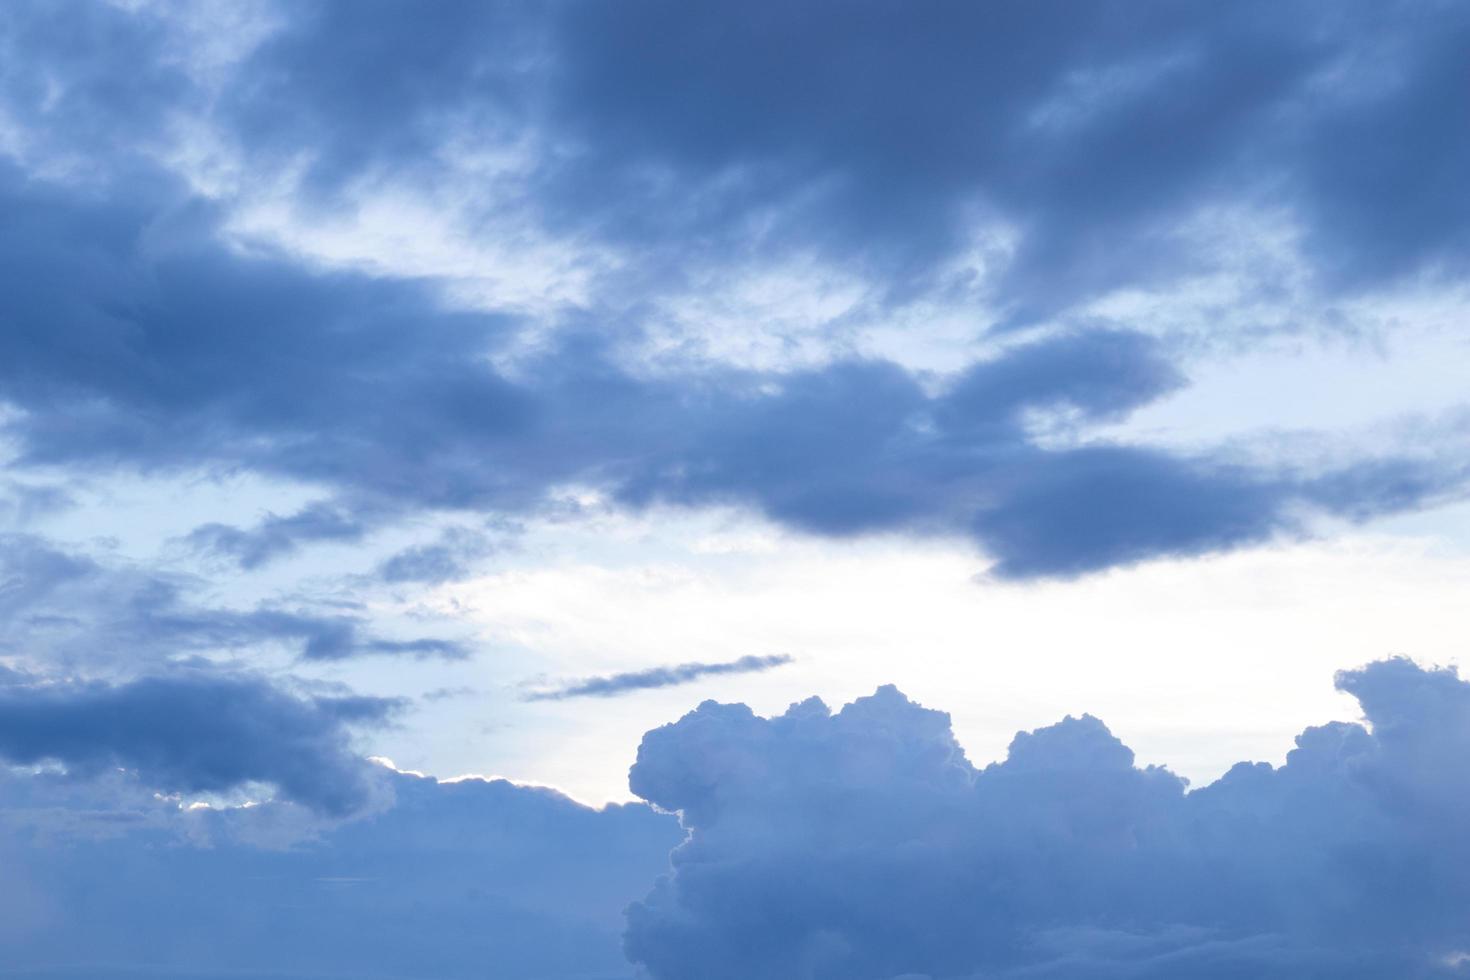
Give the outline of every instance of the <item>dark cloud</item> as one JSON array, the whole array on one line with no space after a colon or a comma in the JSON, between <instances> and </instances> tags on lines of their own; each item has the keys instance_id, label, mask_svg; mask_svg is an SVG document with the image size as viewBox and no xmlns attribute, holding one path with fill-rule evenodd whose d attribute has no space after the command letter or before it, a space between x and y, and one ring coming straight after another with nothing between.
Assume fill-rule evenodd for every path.
<instances>
[{"instance_id":1,"label":"dark cloud","mask_svg":"<svg viewBox=\"0 0 1470 980\"><path fill-rule=\"evenodd\" d=\"M1045 316L1112 287L1157 285L1219 264L1209 247L1190 241L1182 227L1203 210L1237 207L1284 214L1301 232L1307 260L1324 285L1358 290L1417 269L1461 274L1470 248L1458 180L1470 158L1470 127L1455 110L1464 82L1460 57L1470 22L1458 4L1293 2L1192 6L1043 2L1010 9L935 1L896 7L878 2L699 7L649 0L612 9L597 5L439 4L431 17L410 16L394 4L329 3L298 12L238 69L244 79L219 112L225 129L264 158L310 159L316 191L345 187L365 175L438 173L468 132L491 133L504 144L555 147L517 192L547 227L617 243L678 277L690 264L742 255L756 235L767 254L814 249L896 291L920 288L984 219L1005 223L1018 241L997 286L1018 321Z\"/></svg>"},{"instance_id":2,"label":"dark cloud","mask_svg":"<svg viewBox=\"0 0 1470 980\"><path fill-rule=\"evenodd\" d=\"M646 735L630 777L635 792L662 808L680 811L691 838L674 853L674 871L628 914L627 952L655 978L978 978L1354 977L1458 977L1470 937L1463 914L1470 896L1461 814L1470 802L1470 783L1459 760L1470 746L1470 686L1450 670L1426 670L1400 658L1339 674L1338 687L1359 699L1369 725L1335 723L1305 730L1282 768L1243 762L1215 783L1192 793L1167 769L1135 766L1133 753L1089 715L1017 736L1006 760L978 771L965 760L944 714L918 707L889 686L832 714L815 698L769 720L740 705L706 703L683 719Z\"/></svg>"},{"instance_id":3,"label":"dark cloud","mask_svg":"<svg viewBox=\"0 0 1470 980\"><path fill-rule=\"evenodd\" d=\"M246 83L228 92L218 108L245 154L265 160L299 165L304 154L312 189L329 194L368 171L383 170L394 173L434 168L453 130L514 136L528 121L530 106L539 96L533 68L545 30L541 11L531 4L450 2L427 10L411 10L392 2L371 1L364 4L325 2L291 12L239 70ZM295 111L283 114L280 107L290 104Z\"/></svg>"},{"instance_id":4,"label":"dark cloud","mask_svg":"<svg viewBox=\"0 0 1470 980\"><path fill-rule=\"evenodd\" d=\"M0 970L9 976L112 977L269 977L291 980L337 976L410 978L533 977L542 980L629 980L632 970L620 953L621 909L667 866L667 853L683 836L674 819L640 804L590 809L549 790L478 779L440 782L372 767L395 803L345 821L309 819L295 806L274 801L243 809L182 811L115 777L91 782L0 772L0 844L9 886L0 900Z\"/></svg>"},{"instance_id":5,"label":"dark cloud","mask_svg":"<svg viewBox=\"0 0 1470 980\"><path fill-rule=\"evenodd\" d=\"M305 203L330 205L374 180L434 181L454 178L456 156L485 150L530 153L535 166L512 184L513 205L551 233L606 243L637 257L628 274L640 289L676 287L693 268L747 255L754 240L766 255L815 251L898 294L926 288L982 221L1003 223L1016 242L993 286L1017 323L1045 317L1114 287L1155 287L1220 265L1214 245L1192 240L1184 228L1202 214L1235 208L1278 215L1298 232L1311 271L1325 291L1367 289L1414 272L1462 275L1470 247L1459 179L1470 161L1470 126L1457 111L1470 18L1457 3L1249 2L1209 7L1101 2L1082 10L1056 0L1003 9L937 0L900 7L874 2L698 8L646 0L613 11L597 5L445 2L426 14L393 3L333 1L279 11L263 40L209 82L174 52L200 42L162 13L73 4L8 4L0 38L13 70L0 79L8 114L34 140L92 157L91 169L129 172L146 152L160 153L188 119L264 173L305 172Z\"/></svg>"},{"instance_id":6,"label":"dark cloud","mask_svg":"<svg viewBox=\"0 0 1470 980\"><path fill-rule=\"evenodd\" d=\"M271 784L281 798L333 815L344 815L367 805L376 795L371 767L351 750L346 725L380 725L399 704L395 700L359 697L306 699L287 694L261 677L222 674L195 669L120 683L38 681L9 682L0 688L0 757L19 766L56 762L78 777L118 768L135 772L144 784L168 792L192 794L225 792L257 783Z\"/></svg>"},{"instance_id":7,"label":"dark cloud","mask_svg":"<svg viewBox=\"0 0 1470 980\"><path fill-rule=\"evenodd\" d=\"M1018 325L1115 287L1147 288L1214 263L1181 236L1197 211L1249 205L1294 221L1318 280L1344 294L1411 271L1453 275L1467 256L1463 216L1446 192L1470 143L1457 103L1455 47L1470 23L1454 5L1394 18L1379 4L1233 4L1204 11L1124 4L995 7L760 4L737 12L643 1L630 7L438 4L430 16L392 4L325 4L284 12L261 43L217 67L233 83L205 98L195 73L160 53L188 35L160 13L89 7L83 36L68 41L64 13L25 4L6 14L9 50L56 53L47 87L12 68L2 90L23 129L78 130L78 146L126 145L102 183L15 165L2 169L0 400L18 464L101 471L243 470L321 488L329 500L248 528L206 523L190 537L195 546L252 568L310 541L356 542L379 524L426 508L533 513L563 487L589 487L624 505L741 506L806 532L969 535L1009 578L1079 574L1163 555L1190 556L1298 532L1312 510L1363 519L1448 498L1463 490L1464 471L1397 456L1303 474L1240 464L1205 446L1193 454L1083 441L1087 424L1121 418L1184 383L1162 344L1125 329L1083 329L1013 346L947 380L861 357L783 373L673 362L659 372L629 370L622 350L646 308L625 296L682 288L697 269L747 259L758 227L761 255L819 254L894 292L921 290L981 213L1012 227L1017 246L993 286ZM445 179L476 138L553 154L514 183L515 204L550 234L612 246L627 281L595 283L584 309L536 321L446 308L437 283L308 268L291 256L223 244L229 195L203 202L140 149L187 125L205 127L254 167L305 167L304 200L331 203L333 190ZM444 542L390 558L379 571L388 581L447 581L468 559ZM1037 415L1071 420L1078 439L1045 443L1030 428ZM114 92L103 82L131 59L150 66ZM136 116L136 140L106 121ZM511 348L534 327L543 342Z\"/></svg>"},{"instance_id":8,"label":"dark cloud","mask_svg":"<svg viewBox=\"0 0 1470 980\"><path fill-rule=\"evenodd\" d=\"M687 684L708 676L760 672L794 662L790 655L779 654L766 656L748 655L729 662L711 663L694 662L598 677L584 678L554 689L532 692L522 698L527 701L561 700L583 697L613 697L642 690Z\"/></svg>"},{"instance_id":9,"label":"dark cloud","mask_svg":"<svg viewBox=\"0 0 1470 980\"><path fill-rule=\"evenodd\" d=\"M797 372L756 372L711 368L643 378L616 367L603 344L584 337L552 345L509 375L492 370L486 357L506 341L504 319L445 311L425 284L309 272L278 258L241 255L212 243L187 208L167 223L137 199L109 206L78 203L10 176L13 233L4 239L14 318L0 337L0 393L17 412L5 426L25 463L147 469L240 468L336 489L343 497L245 530L210 525L195 532L194 542L253 566L306 540L355 540L372 523L414 508L470 508L511 515L542 508L556 488L574 484L599 488L624 505L743 506L805 531L835 535L895 530L973 536L1008 576L1075 574L1163 554L1194 554L1261 540L1291 528L1304 503L1362 518L1453 491L1460 474L1389 458L1362 499L1337 474L1290 476L1137 447L1043 448L1027 428L1030 414L1061 410L1080 424L1116 418L1182 383L1157 342L1117 329L1063 334L1011 348L963 373L935 395L920 377L890 362L851 359ZM440 574L453 556L429 552L391 565L389 574ZM1380 494L1397 472L1407 493Z\"/></svg>"},{"instance_id":10,"label":"dark cloud","mask_svg":"<svg viewBox=\"0 0 1470 980\"><path fill-rule=\"evenodd\" d=\"M1181 387L1186 381L1157 339L1133 332L1099 329L1054 342L1020 347L1005 358L973 365L955 381L935 411L947 427L962 433L971 426L1013 422L1021 412L1065 407L1093 420L1119 417Z\"/></svg>"},{"instance_id":11,"label":"dark cloud","mask_svg":"<svg viewBox=\"0 0 1470 980\"><path fill-rule=\"evenodd\" d=\"M1100 446L1081 448L1060 454L1037 453L1014 461L1020 464L996 477L1006 490L975 516L974 532L999 559L992 571L999 576L1014 579L1079 574L1160 556L1182 556L1226 550L1297 529L1287 502L1301 492L1285 482L1243 467L1209 461L1182 459L1134 448Z\"/></svg>"},{"instance_id":12,"label":"dark cloud","mask_svg":"<svg viewBox=\"0 0 1470 980\"><path fill-rule=\"evenodd\" d=\"M1339 286L1360 287L1432 262L1463 272L1470 244L1458 205L1436 213L1432 202L1463 199L1450 188L1470 155L1470 124L1447 121L1464 79L1454 52L1470 33L1470 18L1451 6L1251 2L1211 8L1100 2L1083 11L1060 1L1001 8L940 2L906 5L825 3L716 10L651 1L624 12L570 5L558 23L567 55L556 84L560 117L586 148L586 171L570 176L578 205L591 205L610 182L619 188L608 209L635 228L682 243L736 231L752 212L772 216L776 239L815 245L837 256L862 262L890 283L923 278L932 261L960 246L976 213L1005 220L1019 237L1000 289L1022 320L1117 286L1158 284L1217 261L1184 239L1181 225L1200 207L1282 208L1306 230L1309 263ZM656 207L692 197L695 208Z\"/></svg>"}]
</instances>

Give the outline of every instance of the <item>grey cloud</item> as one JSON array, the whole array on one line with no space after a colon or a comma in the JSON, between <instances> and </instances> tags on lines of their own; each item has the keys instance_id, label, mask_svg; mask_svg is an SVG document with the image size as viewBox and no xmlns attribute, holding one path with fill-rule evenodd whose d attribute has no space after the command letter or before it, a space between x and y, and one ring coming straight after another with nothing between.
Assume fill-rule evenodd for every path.
<instances>
[{"instance_id":1,"label":"grey cloud","mask_svg":"<svg viewBox=\"0 0 1470 980\"><path fill-rule=\"evenodd\" d=\"M1470 23L1457 4L1246 2L1223 6L1035 3L1012 9L937 1L895 8L878 2L700 7L650 0L629 6L445 4L427 19L390 5L323 4L295 14L239 68L257 83L232 90L220 121L256 161L310 160L309 193L328 201L365 174L445 179L445 149L472 128L555 148L515 190L542 222L564 235L599 238L640 257L634 274L644 287L666 286L702 263L715 267L750 248L755 225L766 254L819 253L898 295L935 288L934 271L963 247L978 215L1003 222L1016 237L1015 251L993 287L1018 323L1041 319L1109 289L1166 285L1217 266L1217 257L1180 232L1198 208L1276 210L1300 228L1308 264L1317 282L1335 290L1366 290L1416 270L1455 276L1465 270L1467 217L1457 185L1470 153L1470 128L1457 114L1459 57Z\"/></svg>"},{"instance_id":2,"label":"grey cloud","mask_svg":"<svg viewBox=\"0 0 1470 980\"><path fill-rule=\"evenodd\" d=\"M638 691L691 683L705 677L760 672L794 662L790 655L778 654L765 656L748 655L729 662L711 663L692 662L676 665L581 679L553 689L533 692L523 696L524 701L563 700L582 697L613 697Z\"/></svg>"},{"instance_id":3,"label":"grey cloud","mask_svg":"<svg viewBox=\"0 0 1470 980\"><path fill-rule=\"evenodd\" d=\"M98 977L265 977L304 980L333 976L461 980L490 976L558 980L632 980L617 943L622 909L667 863L667 853L682 836L675 820L640 804L588 808L549 790L478 779L441 782L372 767L393 804L338 820L278 801L245 808L182 811L119 775L88 780L0 771L0 847L9 886L0 898L0 971L9 976Z\"/></svg>"},{"instance_id":4,"label":"grey cloud","mask_svg":"<svg viewBox=\"0 0 1470 980\"><path fill-rule=\"evenodd\" d=\"M256 568L273 559L293 552L305 541L358 542L367 534L368 525L349 509L318 502L288 516L269 515L253 528L245 529L219 523L209 523L196 528L185 539L196 550L229 558L246 570Z\"/></svg>"},{"instance_id":5,"label":"grey cloud","mask_svg":"<svg viewBox=\"0 0 1470 980\"><path fill-rule=\"evenodd\" d=\"M281 797L332 815L343 815L368 805L376 793L372 768L351 750L345 725L380 725L399 704L395 700L358 697L305 699L285 693L261 677L193 669L118 683L38 680L0 686L0 757L20 766L59 762L72 775L87 776L115 767L136 772L144 784L170 793L221 793L257 783L271 784Z\"/></svg>"},{"instance_id":6,"label":"grey cloud","mask_svg":"<svg viewBox=\"0 0 1470 980\"><path fill-rule=\"evenodd\" d=\"M1065 409L1078 426L1117 418L1179 386L1181 378L1161 343L1124 330L1073 331L1012 346L951 379L926 378L892 363L853 358L806 370L759 372L705 366L644 377L619 366L606 341L585 334L555 340L511 373L494 371L486 356L504 346L515 325L508 318L446 311L426 284L306 271L278 256L237 253L211 240L214 219L159 190L110 203L78 202L53 187L25 185L11 175L0 191L14 206L14 233L0 244L14 262L14 328L0 334L0 394L16 411L3 427L26 463L81 471L237 469L334 489L337 499L248 529L208 525L194 540L252 566L308 540L355 540L378 522L419 511L470 509L504 517L539 512L560 486L592 486L623 506L741 506L806 532L838 536L882 532L968 536L995 559L997 574L1017 578L1079 574L1156 557L1218 551L1294 532L1303 507L1363 519L1464 493L1464 468L1396 457L1375 461L1372 480L1357 479L1358 468L1303 474L1232 464L1207 450L1188 456L1142 446L1090 444L1048 449L1027 428L1028 412ZM380 571L390 575L450 575L467 560L455 545L440 542L448 550L406 554Z\"/></svg>"},{"instance_id":7,"label":"grey cloud","mask_svg":"<svg viewBox=\"0 0 1470 980\"><path fill-rule=\"evenodd\" d=\"M415 546L399 551L381 562L376 571L379 578L388 584L422 583L435 585L469 575L472 562L491 553L495 549L487 536L464 528L450 528L443 532L436 543Z\"/></svg>"}]
</instances>

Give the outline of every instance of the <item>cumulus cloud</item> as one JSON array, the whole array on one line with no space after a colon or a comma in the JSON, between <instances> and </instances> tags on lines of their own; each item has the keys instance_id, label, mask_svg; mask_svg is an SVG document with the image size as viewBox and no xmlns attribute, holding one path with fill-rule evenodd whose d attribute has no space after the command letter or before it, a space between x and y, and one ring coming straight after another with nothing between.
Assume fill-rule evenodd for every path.
<instances>
[{"instance_id":1,"label":"cumulus cloud","mask_svg":"<svg viewBox=\"0 0 1470 980\"><path fill-rule=\"evenodd\" d=\"M346 750L334 725L380 721L389 705L369 699L298 699L244 678L174 676L121 685L39 685L12 670L0 690L0 754L12 762L64 761L67 769L0 770L0 852L24 901L0 921L3 968L68 974L179 971L208 977L219 962L291 978L370 970L381 976L505 976L689 978L936 980L1257 978L1417 978L1456 977L1470 937L1463 915L1470 898L1462 820L1470 788L1461 763L1470 745L1470 686L1453 672L1392 659L1338 675L1338 687L1360 700L1366 722L1307 728L1282 767L1243 762L1215 783L1192 792L1166 768L1142 767L1100 720L1086 715L1016 736L1005 760L978 770L967 761L943 713L915 705L889 686L834 713L813 698L772 719L714 701L646 736L629 780L638 794L683 823L643 806L583 807L551 791L475 779L447 783L375 767ZM244 808L184 809L155 791L214 791L241 779L279 785L277 801ZM628 908L623 942L632 965L618 965L617 910L652 881L654 890ZM374 783L392 804L361 810L357 779Z\"/></svg>"},{"instance_id":2,"label":"cumulus cloud","mask_svg":"<svg viewBox=\"0 0 1470 980\"><path fill-rule=\"evenodd\" d=\"M791 663L793 659L790 655L779 654L766 656L748 655L729 662L713 663L694 662L598 677L585 678L554 689L531 692L522 698L527 701L560 700L582 697L612 697L641 690L686 684L710 676L760 672Z\"/></svg>"},{"instance_id":3,"label":"cumulus cloud","mask_svg":"<svg viewBox=\"0 0 1470 980\"><path fill-rule=\"evenodd\" d=\"M1470 744L1470 686L1449 669L1425 669L1400 658L1339 674L1337 685L1360 701L1368 724L1335 723L1305 730L1283 766L1241 763L1215 783L1194 792L1166 769L1136 766L1132 751L1089 715L1017 736L1005 761L978 770L966 760L943 713L921 708L889 686L834 713L814 698L768 720L739 705L704 704L676 723L647 734L630 777L634 792L662 808L678 811L691 836L673 855L673 872L629 912L626 949L654 978L929 978L1418 977L1456 976L1455 952L1469 948L1470 866L1460 822L1470 799L1470 780L1461 761Z\"/></svg>"}]
</instances>

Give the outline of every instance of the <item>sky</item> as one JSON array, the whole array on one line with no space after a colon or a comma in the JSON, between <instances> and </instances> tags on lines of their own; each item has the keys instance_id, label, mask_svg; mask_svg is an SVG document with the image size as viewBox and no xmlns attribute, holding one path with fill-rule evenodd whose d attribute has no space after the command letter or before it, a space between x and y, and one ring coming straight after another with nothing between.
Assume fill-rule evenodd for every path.
<instances>
[{"instance_id":1,"label":"sky","mask_svg":"<svg viewBox=\"0 0 1470 980\"><path fill-rule=\"evenodd\" d=\"M1449 1L808 3L17 0L0 6L0 751L0 976L615 980L879 980L1447 978L1469 974L1470 681L1461 680L1470 575L1470 8Z\"/></svg>"}]
</instances>

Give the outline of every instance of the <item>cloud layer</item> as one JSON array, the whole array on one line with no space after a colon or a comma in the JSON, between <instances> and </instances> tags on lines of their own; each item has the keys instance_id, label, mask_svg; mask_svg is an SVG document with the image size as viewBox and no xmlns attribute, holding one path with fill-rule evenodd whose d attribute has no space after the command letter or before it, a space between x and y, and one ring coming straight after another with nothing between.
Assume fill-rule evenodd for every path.
<instances>
[{"instance_id":1,"label":"cloud layer","mask_svg":"<svg viewBox=\"0 0 1470 980\"><path fill-rule=\"evenodd\" d=\"M278 258L241 255L209 239L211 225L187 199L142 189L125 203L98 205L32 186L12 173L0 191L16 221L0 248L8 251L15 319L0 343L0 394L15 412L0 425L24 464L107 472L245 470L333 490L340 499L243 529L212 522L193 532L191 543L252 568L312 540L359 540L371 526L407 512L456 508L511 515L544 510L562 487L591 487L623 507L737 505L807 533L842 535L891 531L969 536L994 557L996 574L1016 578L1084 573L1159 556L1193 555L1258 542L1297 528L1303 509L1366 519L1463 493L1464 466L1418 454L1359 460L1304 474L1250 465L1207 451L1192 455L1100 442L1058 447L1041 443L1027 422L1033 413L1066 411L1078 425L1116 419L1177 387L1182 380L1158 341L1127 330L1071 332L1011 348L931 390L925 379L891 362L852 358L809 370L773 373L717 368L648 377L619 366L602 340L558 343L512 373L486 361L512 335L506 317L446 311L422 284L307 271Z\"/></svg>"},{"instance_id":2,"label":"cloud layer","mask_svg":"<svg viewBox=\"0 0 1470 980\"><path fill-rule=\"evenodd\" d=\"M414 978L533 977L548 980L623 980L632 974L619 949L620 909L660 871L681 835L675 820L638 804L591 810L552 791L478 779L442 782L373 767L394 805L348 823L308 819L288 804L274 803L244 809L183 811L157 800L124 777L87 780L50 774L31 776L0 771L0 853L7 867L7 892L0 900L0 970L9 976L95 977L100 976L274 977L295 980L333 976Z\"/></svg>"},{"instance_id":3,"label":"cloud layer","mask_svg":"<svg viewBox=\"0 0 1470 980\"><path fill-rule=\"evenodd\" d=\"M1120 285L1155 284L1209 268L1221 258L1185 234L1186 219L1234 208L1282 212L1296 229L1312 271L1333 288L1362 289L1422 268L1463 274L1470 242L1456 187L1470 152L1470 128L1452 112L1462 85L1458 58L1470 21L1456 4L1250 2L1209 9L1039 3L1005 11L937 1L897 8L880 3L700 8L650 0L625 11L559 3L545 6L449 4L423 19L388 5L321 4L296 14L244 58L238 72L256 83L230 91L213 120L259 165L306 159L312 192L331 196L370 174L445 175L477 131L530 156L534 164L499 175L545 227L608 240L662 271L725 261L754 241L785 254L815 251L860 269L897 293L931 284L944 259L970 246L976 219L1004 225L1016 243L995 289L1019 321L1043 315Z\"/></svg>"},{"instance_id":4,"label":"cloud layer","mask_svg":"<svg viewBox=\"0 0 1470 980\"><path fill-rule=\"evenodd\" d=\"M47 58L47 91L10 72L0 92L19 142L0 172L7 319L0 345L0 401L18 463L87 473L243 471L322 489L326 499L248 529L210 520L189 540L253 569L311 542L359 543L374 527L426 510L467 509L502 515L540 512L571 487L627 507L735 505L804 531L835 535L888 532L969 536L1008 578L1076 575L1156 557L1215 552L1298 530L1304 512L1368 518L1464 495L1464 466L1426 453L1355 454L1306 473L1248 464L1222 446L1177 453L1088 435L1184 385L1175 346L1088 312L1087 301L1117 292L1154 293L1214 271L1240 244L1191 238L1208 215L1269 214L1290 230L1314 306L1413 281L1453 282L1469 253L1451 179L1470 152L1470 131L1455 112L1457 45L1470 26L1458 6L1433 4L1433 16L1395 17L1379 4L1241 4L1191 15L1103 3L1078 16L1046 2L1006 13L933 3L901 11L874 4L733 13L648 2L617 14L581 5L440 5L426 18L389 6L324 3L244 20L237 43L189 66L166 52L201 43L188 24L156 9L87 9L81 40L53 5L15 4L0 27L14 65ZM963 371L937 378L836 344L819 367L754 371L673 352L652 365L630 353L658 328L662 301L748 264L753 251L777 265L806 257L862 281L880 322L920 296L929 310L964 309L994 353ZM304 213L332 217L361 206L365 187L486 187L455 198L456 220L470 228L533 225L539 241L593 243L610 257L582 300L543 312L446 305L443 280L377 265L321 268L279 242L242 242L233 230L261 193L251 174ZM983 272L952 268L977 235L1006 238ZM433 566L401 561L386 574L436 577L462 566L442 554ZM212 180L178 163L204 153L233 178ZM1040 440L1036 416L1063 416L1070 439ZM1264 296L1283 287L1268 276L1243 290ZM465 167L505 157L490 177ZM1013 327L1045 328L1018 346Z\"/></svg>"}]
</instances>

